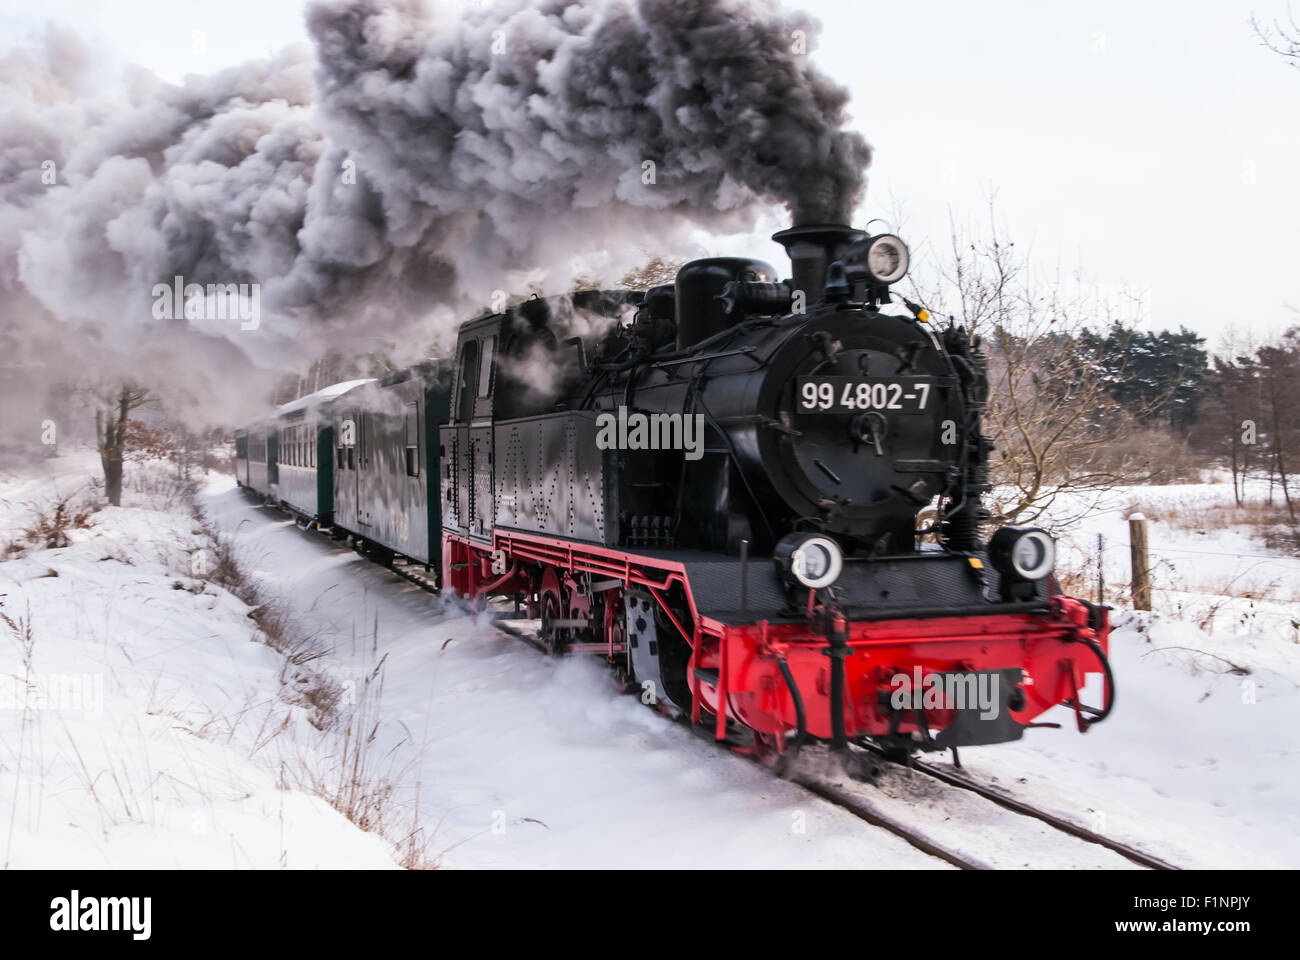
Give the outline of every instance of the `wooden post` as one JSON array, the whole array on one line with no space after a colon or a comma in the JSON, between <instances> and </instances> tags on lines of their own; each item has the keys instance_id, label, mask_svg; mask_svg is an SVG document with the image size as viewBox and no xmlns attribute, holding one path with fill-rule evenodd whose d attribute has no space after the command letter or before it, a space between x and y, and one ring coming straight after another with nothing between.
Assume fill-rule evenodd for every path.
<instances>
[{"instance_id":1,"label":"wooden post","mask_svg":"<svg viewBox=\"0 0 1300 960\"><path fill-rule=\"evenodd\" d=\"M1132 577L1132 598L1135 610L1151 611L1151 593L1147 541L1147 526L1145 516L1139 513L1129 517Z\"/></svg>"},{"instance_id":2,"label":"wooden post","mask_svg":"<svg viewBox=\"0 0 1300 960\"><path fill-rule=\"evenodd\" d=\"M1104 558L1104 552L1105 548L1104 535L1100 533L1097 536L1097 550L1098 566L1097 589L1097 604L1105 604Z\"/></svg>"}]
</instances>

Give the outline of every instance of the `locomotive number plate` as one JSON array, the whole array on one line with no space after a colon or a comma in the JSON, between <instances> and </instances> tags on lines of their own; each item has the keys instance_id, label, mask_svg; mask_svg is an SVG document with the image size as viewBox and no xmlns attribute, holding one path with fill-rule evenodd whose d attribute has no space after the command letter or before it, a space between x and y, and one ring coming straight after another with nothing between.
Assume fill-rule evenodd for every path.
<instances>
[{"instance_id":1,"label":"locomotive number plate","mask_svg":"<svg viewBox=\"0 0 1300 960\"><path fill-rule=\"evenodd\" d=\"M840 414L848 412L869 411L893 412L903 414L921 414L926 413L934 381L931 377L881 377L861 378L832 376L798 378L796 386L796 410L808 414Z\"/></svg>"}]
</instances>

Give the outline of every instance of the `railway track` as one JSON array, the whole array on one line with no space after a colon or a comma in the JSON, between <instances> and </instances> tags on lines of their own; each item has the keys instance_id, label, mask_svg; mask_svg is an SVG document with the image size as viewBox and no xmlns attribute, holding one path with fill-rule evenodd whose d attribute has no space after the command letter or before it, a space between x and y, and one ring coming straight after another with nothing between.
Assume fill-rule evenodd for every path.
<instances>
[{"instance_id":1,"label":"railway track","mask_svg":"<svg viewBox=\"0 0 1300 960\"><path fill-rule=\"evenodd\" d=\"M1048 811L1042 810L999 790L946 770L918 761L907 764L889 762L955 788L970 792L1008 810L1041 822L1063 833L1107 849L1140 866L1155 870L1177 870L1182 869L1132 846L1095 832ZM871 752L883 756L879 749L868 747Z\"/></svg>"},{"instance_id":2,"label":"railway track","mask_svg":"<svg viewBox=\"0 0 1300 960\"><path fill-rule=\"evenodd\" d=\"M953 789L970 793L1025 818L1034 820L1075 839L1110 851L1143 868L1157 870L1180 869L1153 855L1083 827L1048 811L1042 810L994 788L920 761L897 763L871 744L859 744L859 748L874 755L891 768L912 773ZM973 870L996 869L994 865L933 837L893 816L867 797L829 781L807 774L795 774L789 781L814 796L877 828L886 830L921 851L960 869ZM421 565L398 561L383 564L400 577L432 593L438 593L437 585ZM529 622L498 618L495 627L545 653L545 648L524 624ZM684 714L678 721L702 738L731 753L731 744L714 740L712 726L694 726ZM758 759L750 757L751 761L762 765Z\"/></svg>"},{"instance_id":3,"label":"railway track","mask_svg":"<svg viewBox=\"0 0 1300 960\"><path fill-rule=\"evenodd\" d=\"M789 781L822 800L835 806L873 826L887 831L905 841L918 850L940 859L960 869L971 870L993 869L990 865L955 850L874 807L866 800L832 784L805 776L795 776ZM702 733L712 740L712 730Z\"/></svg>"},{"instance_id":4,"label":"railway track","mask_svg":"<svg viewBox=\"0 0 1300 960\"><path fill-rule=\"evenodd\" d=\"M798 774L790 778L791 783L873 826L886 830L923 852L940 859L960 869L983 870L998 869L996 865L945 842L890 814L869 797L814 775ZM922 763L903 764L885 760L889 768L915 773L956 789L969 792L1027 819L1032 819L1062 834L1112 852L1143 868L1155 870L1175 870L1179 868L1159 858L1121 842L1089 830L1063 818L971 780ZM693 728L704 739L713 740L712 726ZM872 748L871 752L883 758L881 751ZM727 743L718 743L719 748L729 748Z\"/></svg>"}]
</instances>

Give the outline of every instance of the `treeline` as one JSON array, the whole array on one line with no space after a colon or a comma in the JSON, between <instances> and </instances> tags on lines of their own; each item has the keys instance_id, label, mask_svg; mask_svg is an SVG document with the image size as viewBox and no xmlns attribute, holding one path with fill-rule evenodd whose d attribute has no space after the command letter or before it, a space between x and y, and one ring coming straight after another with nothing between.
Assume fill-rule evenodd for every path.
<instances>
[{"instance_id":1,"label":"treeline","mask_svg":"<svg viewBox=\"0 0 1300 960\"><path fill-rule=\"evenodd\" d=\"M1177 331L1143 332L1116 322L1103 334L1085 330L1079 339L1079 349L1096 360L1093 368L1106 386L1108 396L1117 403L1132 411L1139 422L1147 426L1167 426L1175 432L1186 432L1197 420L1206 380L1210 372L1208 352L1204 349L1205 339L1184 327Z\"/></svg>"},{"instance_id":2,"label":"treeline","mask_svg":"<svg viewBox=\"0 0 1300 960\"><path fill-rule=\"evenodd\" d=\"M1189 436L1194 447L1231 469L1237 504L1243 501L1243 479L1250 472L1265 472L1280 492L1291 522L1297 521L1294 474L1300 449L1300 327L1291 328L1275 342L1227 356L1215 356L1205 376L1198 411Z\"/></svg>"},{"instance_id":3,"label":"treeline","mask_svg":"<svg viewBox=\"0 0 1300 960\"><path fill-rule=\"evenodd\" d=\"M1185 328L1150 333L1116 322L1102 333L1086 328L1072 335L1052 333L1031 340L1000 329L993 334L993 370L1006 382L1017 357L1035 356L1042 360L1034 383L994 397L994 409L1009 408L1015 421L1024 423L1025 395L1035 390L1051 399L1037 435L1072 430L1092 438L1069 443L1049 479L1081 482L1092 476L1106 476L1110 481L1163 483L1197 479L1201 468L1222 467L1231 472L1236 503L1243 504L1247 475L1266 475L1292 521L1296 520L1295 470L1300 459L1300 327L1292 328L1273 343L1211 354L1203 337Z\"/></svg>"},{"instance_id":4,"label":"treeline","mask_svg":"<svg viewBox=\"0 0 1300 960\"><path fill-rule=\"evenodd\" d=\"M1231 472L1237 504L1242 504L1247 474L1267 474L1294 521L1295 472L1300 446L1300 327L1292 328L1273 343L1219 355L1207 351L1205 339L1187 328L1148 333L1115 321L1104 333L1086 329L1073 336L1051 335L1032 344L1016 344L1022 349L1047 350L1048 355L1075 354L1068 363L1051 372L1058 375L1050 390L1056 397L1090 405L1077 426L1106 439L1110 444L1072 462L1074 468L1116 461L1135 436L1145 448L1144 463L1131 478L1156 483L1195 479L1201 467L1224 467ZM1088 391L1078 381L1087 378L1101 389ZM1004 345L1012 338L999 330L998 342Z\"/></svg>"}]
</instances>

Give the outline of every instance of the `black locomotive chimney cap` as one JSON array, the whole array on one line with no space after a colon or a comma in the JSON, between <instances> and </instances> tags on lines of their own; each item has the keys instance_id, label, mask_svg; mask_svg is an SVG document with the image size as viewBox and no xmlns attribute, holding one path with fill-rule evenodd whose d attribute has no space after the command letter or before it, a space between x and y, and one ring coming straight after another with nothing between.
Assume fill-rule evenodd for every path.
<instances>
[{"instance_id":1,"label":"black locomotive chimney cap","mask_svg":"<svg viewBox=\"0 0 1300 960\"><path fill-rule=\"evenodd\" d=\"M842 224L810 224L791 227L775 233L771 238L785 247L792 264L792 286L795 291L803 290L808 304L823 299L828 265L842 258L849 245L868 236L865 231Z\"/></svg>"}]
</instances>

